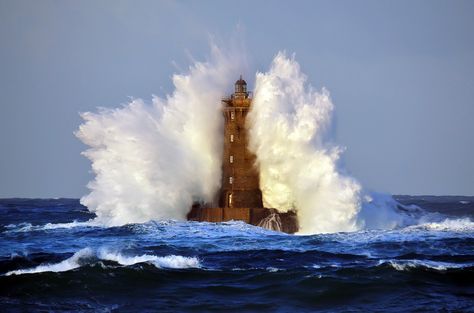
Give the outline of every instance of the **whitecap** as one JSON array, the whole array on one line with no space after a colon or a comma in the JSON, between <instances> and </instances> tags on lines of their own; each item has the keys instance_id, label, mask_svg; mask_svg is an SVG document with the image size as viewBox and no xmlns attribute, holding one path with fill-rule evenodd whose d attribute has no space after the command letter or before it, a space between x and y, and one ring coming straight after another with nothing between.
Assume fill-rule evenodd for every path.
<instances>
[{"instance_id":1,"label":"whitecap","mask_svg":"<svg viewBox=\"0 0 474 313\"><path fill-rule=\"evenodd\" d=\"M16 270L5 273L6 276L15 275L27 274L47 272L63 272L71 270L79 267L85 263L87 263L87 259L93 258L95 254L92 249L88 248L84 248L73 254L74 255L67 259L58 263L52 264L43 264L33 268Z\"/></svg>"},{"instance_id":2,"label":"whitecap","mask_svg":"<svg viewBox=\"0 0 474 313\"><path fill-rule=\"evenodd\" d=\"M94 220L92 220L81 222L74 220L73 222L63 223L49 223L42 225L33 225L30 223L24 222L17 224L10 224L5 226L6 230L5 233L13 233L24 232L39 231L59 229L69 229L77 227L101 227L101 224L100 224Z\"/></svg>"},{"instance_id":3,"label":"whitecap","mask_svg":"<svg viewBox=\"0 0 474 313\"><path fill-rule=\"evenodd\" d=\"M71 257L58 263L50 264L42 264L33 268L22 269L6 272L5 276L48 272L63 272L75 269L88 264L91 264L99 260L104 261L112 261L124 266L128 266L140 263L148 263L153 265L158 268L182 269L191 268L201 268L200 260L196 257L189 257L177 255L158 256L146 254L135 256L128 256L116 251L112 251L102 248L96 251L88 247L78 251ZM99 264L103 267L103 264Z\"/></svg>"},{"instance_id":4,"label":"whitecap","mask_svg":"<svg viewBox=\"0 0 474 313\"><path fill-rule=\"evenodd\" d=\"M103 260L113 261L126 266L133 265L138 263L142 263L146 262L152 264L158 268L171 268L176 269L193 268L197 268L201 267L201 265L198 258L194 257L188 257L176 255L160 256L145 254L137 256L126 256L119 252L106 250L107 249L100 249L98 252L98 257Z\"/></svg>"},{"instance_id":5,"label":"whitecap","mask_svg":"<svg viewBox=\"0 0 474 313\"><path fill-rule=\"evenodd\" d=\"M172 268L176 269L189 268L199 268L200 264L199 260L195 257L185 257L177 255L168 255L170 256L160 257L156 257L156 258L152 263L159 268Z\"/></svg>"},{"instance_id":6,"label":"whitecap","mask_svg":"<svg viewBox=\"0 0 474 313\"><path fill-rule=\"evenodd\" d=\"M73 222L65 223L48 223L42 226L43 227L38 229L43 230L62 229L60 228L68 229L78 227L98 227L103 226L94 220L92 220L81 222L74 220Z\"/></svg>"},{"instance_id":7,"label":"whitecap","mask_svg":"<svg viewBox=\"0 0 474 313\"><path fill-rule=\"evenodd\" d=\"M470 218L450 219L448 218L440 222L430 222L412 226L406 229L418 229L436 231L445 231L466 232L470 232L474 231L474 222Z\"/></svg>"},{"instance_id":8,"label":"whitecap","mask_svg":"<svg viewBox=\"0 0 474 313\"><path fill-rule=\"evenodd\" d=\"M425 268L432 269L438 271L446 271L452 269L459 269L474 266L474 263L457 263L443 262L427 260L380 260L378 265L386 264L390 265L390 266L398 271L408 271L412 269L419 268Z\"/></svg>"}]
</instances>

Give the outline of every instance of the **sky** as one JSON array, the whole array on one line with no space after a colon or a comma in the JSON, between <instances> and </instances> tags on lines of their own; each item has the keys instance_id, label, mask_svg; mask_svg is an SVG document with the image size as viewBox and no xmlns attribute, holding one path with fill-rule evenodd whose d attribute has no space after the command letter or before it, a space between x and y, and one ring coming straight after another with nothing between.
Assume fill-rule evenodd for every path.
<instances>
[{"instance_id":1,"label":"sky","mask_svg":"<svg viewBox=\"0 0 474 313\"><path fill-rule=\"evenodd\" d=\"M96 111L98 107L117 107L128 102L131 97L150 101L153 95L165 96L173 91L171 75L185 71L194 60L205 60L209 53L210 39L224 43L236 37L246 46L253 71L266 71L279 50L294 53L313 88L328 88L335 106L334 142L346 148L341 163L346 172L360 181L366 189L393 194L474 195L474 1L384 1L244 1L45 1L0 0L0 197L80 197L87 193L86 184L92 177L89 161L79 153L87 148L73 134L81 123L80 112Z\"/></svg>"}]
</instances>

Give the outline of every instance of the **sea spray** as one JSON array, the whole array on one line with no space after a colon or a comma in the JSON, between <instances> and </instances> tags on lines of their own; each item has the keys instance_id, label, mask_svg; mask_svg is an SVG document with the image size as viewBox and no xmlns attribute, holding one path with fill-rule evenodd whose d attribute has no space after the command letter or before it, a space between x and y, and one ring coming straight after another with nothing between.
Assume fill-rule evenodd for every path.
<instances>
[{"instance_id":1,"label":"sea spray","mask_svg":"<svg viewBox=\"0 0 474 313\"><path fill-rule=\"evenodd\" d=\"M360 185L353 179L338 173L336 164L340 151L338 147L326 145L323 141L324 132L329 125L333 108L328 92L324 89L319 93L306 85L306 77L301 73L299 65L293 58L289 58L283 53L279 53L274 59L270 69L267 73L258 73L256 79L255 94L251 111L248 117L250 148L257 156L257 165L260 171L260 183L265 205L282 211L297 209L301 233L308 233L343 231L352 231L358 229L356 215L360 210Z\"/></svg>"},{"instance_id":2,"label":"sea spray","mask_svg":"<svg viewBox=\"0 0 474 313\"><path fill-rule=\"evenodd\" d=\"M222 147L222 115L220 111L221 99L232 84L235 74L243 68L242 59L238 54L227 53L214 46L209 62L197 62L190 68L188 73L173 76L175 91L164 99L155 96L150 105L139 99L116 109L102 109L97 113L83 113L82 117L85 121L75 135L90 147L83 154L91 160L95 178L87 186L92 191L81 199L81 203L97 214L98 220L108 225L119 225L127 223L142 222L154 219L184 219L194 199L210 201L220 186Z\"/></svg>"},{"instance_id":3,"label":"sea spray","mask_svg":"<svg viewBox=\"0 0 474 313\"><path fill-rule=\"evenodd\" d=\"M91 160L95 178L88 185L91 192L80 201L98 216L96 222L108 225L117 225L167 219L184 220L193 201L211 202L220 186L223 138L221 106L221 98L227 95L237 73L241 73L245 63L245 52L230 53L213 46L211 57L207 62L195 62L187 74L173 75L175 91L164 99L155 96L150 105L139 98L117 109L100 109L98 113L82 113L84 121L76 134L89 148L83 154ZM267 73L257 73L253 104L248 117L250 148L256 155L265 206L281 211L296 210L299 218L300 233L306 234L330 232L353 231L364 228L392 228L407 222L396 210L397 204L390 196L365 194L356 179L342 174L337 164L342 149L325 141L325 133L330 125L334 107L327 90L315 91L308 83L297 62L283 53L278 53Z\"/></svg>"},{"instance_id":4,"label":"sea spray","mask_svg":"<svg viewBox=\"0 0 474 313\"><path fill-rule=\"evenodd\" d=\"M248 117L248 124L250 140L250 149L257 155L257 166L260 171L260 185L265 206L283 211L293 209L297 211L301 233L305 234L350 231L354 231L363 228L392 228L402 223L405 219L396 212L396 202L389 196L380 195L370 196L363 192L360 184L353 178L342 173L337 164L342 149L325 141L326 133L330 125L334 106L326 89L319 91L313 89L307 82L306 76L301 72L300 67L293 57L288 57L281 52L276 55L268 72L264 73L257 73L253 104Z\"/></svg>"}]
</instances>

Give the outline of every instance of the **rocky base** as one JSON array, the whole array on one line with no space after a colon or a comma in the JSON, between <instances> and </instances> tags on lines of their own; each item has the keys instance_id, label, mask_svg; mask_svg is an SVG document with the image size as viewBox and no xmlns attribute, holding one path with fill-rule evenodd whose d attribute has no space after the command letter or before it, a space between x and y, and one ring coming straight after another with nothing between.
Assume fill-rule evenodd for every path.
<instances>
[{"instance_id":1,"label":"rocky base","mask_svg":"<svg viewBox=\"0 0 474 313\"><path fill-rule=\"evenodd\" d=\"M191 209L186 218L191 221L222 222L233 220L238 220L243 221L249 224L273 230L292 234L298 231L298 223L296 214L293 210L285 213L276 212L278 210L267 208L219 208L207 207L196 204L191 207Z\"/></svg>"}]
</instances>

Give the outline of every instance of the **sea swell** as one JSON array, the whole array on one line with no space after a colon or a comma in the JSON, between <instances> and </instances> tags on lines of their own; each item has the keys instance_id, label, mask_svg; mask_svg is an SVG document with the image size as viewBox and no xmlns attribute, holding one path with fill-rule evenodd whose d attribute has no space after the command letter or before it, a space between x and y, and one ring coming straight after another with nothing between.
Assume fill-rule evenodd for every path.
<instances>
[{"instance_id":1,"label":"sea swell","mask_svg":"<svg viewBox=\"0 0 474 313\"><path fill-rule=\"evenodd\" d=\"M105 249L100 249L96 251L88 247L80 250L75 253L70 257L58 263L46 264L42 264L32 268L15 270L5 273L5 276L29 274L49 272L64 272L103 261L112 261L124 266L128 266L143 263L151 264L158 268L171 268L175 269L186 268L196 268L200 267L200 263L198 259L194 257L187 257L176 255L158 256L145 254L141 255L129 256L116 251L112 251Z\"/></svg>"},{"instance_id":2,"label":"sea swell","mask_svg":"<svg viewBox=\"0 0 474 313\"><path fill-rule=\"evenodd\" d=\"M380 264L376 261L361 262L365 258L345 256L352 260L352 267L348 262L342 263L334 261L326 265L300 266L279 266L274 264L244 265L217 268L206 267L206 257L202 267L170 268L158 268L145 257L136 263L124 266L115 261L103 260L63 272L45 272L20 275L0 276L0 282L10 289L0 292L0 300L4 309L30 306L37 309L46 304L51 312L66 307L74 311L96 311L102 308L114 308L123 311L161 311L170 312L215 311L219 310L253 312L257 310L270 311L293 311L310 312L316 310L336 312L381 310L398 313L408 306L412 309L427 312L440 309L468 312L472 309L469 304L474 294L471 282L474 277L474 268L438 262L420 262L392 260ZM221 260L234 256L237 262L255 257L260 251L242 258L224 253L220 256ZM427 302L427 296L442 293L442 299L434 298ZM15 299L22 299L22 304L14 303ZM268 254L263 253L262 258L269 258ZM287 256L281 255L282 260L287 260ZM280 252L274 250L275 256Z\"/></svg>"},{"instance_id":3,"label":"sea swell","mask_svg":"<svg viewBox=\"0 0 474 313\"><path fill-rule=\"evenodd\" d=\"M467 268L472 267L474 257L469 249L474 238L473 231L468 231L473 224L468 218L457 220L445 220L439 223L429 223L429 230L427 225L411 226L397 230L364 231L348 233L326 234L307 236L293 236L265 230L239 222L232 222L219 224L184 222L153 222L109 228L54 228L43 235L50 236L56 232L72 232L71 239L76 235L93 234L103 239L88 241L91 245L72 252L63 252L65 247L54 248L53 244L49 247L57 252L36 259L37 253L19 250L1 261L1 268L9 269L2 273L7 276L48 272L64 272L106 261L117 266L132 266L137 264L146 263L162 269L177 269L196 268L222 271L266 269L273 271L290 270L308 268L321 270L339 268L370 268L388 264L396 270L405 270L419 267L440 270ZM104 239L111 236L120 242L106 245ZM136 243L122 245L131 239ZM35 266L24 267L27 263Z\"/></svg>"},{"instance_id":4,"label":"sea swell","mask_svg":"<svg viewBox=\"0 0 474 313\"><path fill-rule=\"evenodd\" d=\"M268 230L236 221L221 223L175 221L167 220L108 227L90 224L91 215L74 207L72 214L65 206L44 209L41 201L30 201L27 207L17 204L19 210L10 209L9 214L1 215L0 276L0 289L0 304L4 312L45 311L105 312L116 310L128 312L145 311L181 312L222 311L256 312L289 311L313 312L317 310L335 312L360 311L378 311L399 312L407 309L421 312L446 311L469 312L472 308L474 272L474 231L472 215L450 216L439 214L427 215L418 223L392 229L376 229L334 233L295 236ZM45 221L40 214L46 210L55 218ZM453 205L467 206L457 200ZM48 205L56 203L48 200Z\"/></svg>"}]
</instances>

